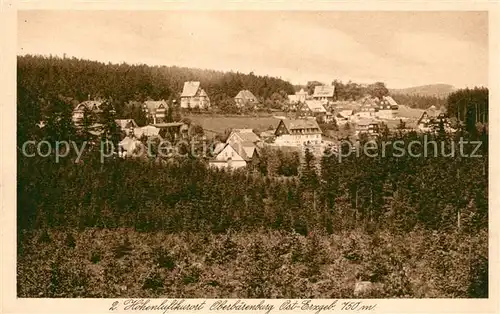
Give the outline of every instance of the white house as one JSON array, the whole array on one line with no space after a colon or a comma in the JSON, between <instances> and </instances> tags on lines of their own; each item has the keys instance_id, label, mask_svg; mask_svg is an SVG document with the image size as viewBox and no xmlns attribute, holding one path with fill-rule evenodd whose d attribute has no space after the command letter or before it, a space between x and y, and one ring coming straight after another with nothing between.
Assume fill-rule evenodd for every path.
<instances>
[{"instance_id":1,"label":"white house","mask_svg":"<svg viewBox=\"0 0 500 314\"><path fill-rule=\"evenodd\" d=\"M223 168L236 169L244 167L248 164L244 157L240 155L236 149L230 144L225 144L223 147L216 155L213 159L209 161L209 166L219 168Z\"/></svg>"},{"instance_id":2,"label":"white house","mask_svg":"<svg viewBox=\"0 0 500 314\"><path fill-rule=\"evenodd\" d=\"M455 132L456 130L452 128L449 121L444 113L433 105L425 111L421 115L417 122L417 127L419 131L426 132L433 131L438 127L440 122L442 122L446 132Z\"/></svg>"},{"instance_id":3,"label":"white house","mask_svg":"<svg viewBox=\"0 0 500 314\"><path fill-rule=\"evenodd\" d=\"M246 143L255 144L260 141L260 139L258 135L254 133L252 129L233 129L230 134L226 141L226 143L233 145L235 144L239 144Z\"/></svg>"},{"instance_id":4,"label":"white house","mask_svg":"<svg viewBox=\"0 0 500 314\"><path fill-rule=\"evenodd\" d=\"M288 95L289 102L293 104L302 103L306 102L306 101L308 94L303 88L298 92L297 92L293 95Z\"/></svg>"},{"instance_id":5,"label":"white house","mask_svg":"<svg viewBox=\"0 0 500 314\"><path fill-rule=\"evenodd\" d=\"M187 109L190 108L197 108L208 109L210 106L210 100L207 94L200 86L200 82L190 81L185 82L181 96L181 108Z\"/></svg>"}]
</instances>

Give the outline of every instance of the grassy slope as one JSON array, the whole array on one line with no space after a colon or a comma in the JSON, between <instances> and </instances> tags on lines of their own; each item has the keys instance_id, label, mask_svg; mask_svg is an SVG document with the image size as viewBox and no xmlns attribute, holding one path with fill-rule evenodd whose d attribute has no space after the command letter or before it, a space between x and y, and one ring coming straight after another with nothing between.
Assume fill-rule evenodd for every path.
<instances>
[{"instance_id":1,"label":"grassy slope","mask_svg":"<svg viewBox=\"0 0 500 314\"><path fill-rule=\"evenodd\" d=\"M470 271L472 263L483 255L487 257L487 233L471 236L435 234L424 232L413 232L403 236L385 232L375 235L354 231L333 235L314 235L306 237L273 231L257 231L253 233L237 233L232 235L194 234L139 233L132 230L104 230L100 229L69 233L51 229L47 234L39 231L22 234L18 256L18 297L99 297L242 298L351 298L356 274L369 275L384 286L370 297L466 297L470 295L471 282L477 282Z\"/></svg>"}]
</instances>

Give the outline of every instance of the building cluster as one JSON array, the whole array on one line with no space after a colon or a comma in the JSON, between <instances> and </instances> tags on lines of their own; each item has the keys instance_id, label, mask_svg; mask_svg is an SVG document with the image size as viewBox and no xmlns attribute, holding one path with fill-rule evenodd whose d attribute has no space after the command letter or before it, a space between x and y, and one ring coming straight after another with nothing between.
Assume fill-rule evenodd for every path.
<instances>
[{"instance_id":1,"label":"building cluster","mask_svg":"<svg viewBox=\"0 0 500 314\"><path fill-rule=\"evenodd\" d=\"M392 97L386 96L379 98L367 96L355 101L335 101L335 87L330 85L316 86L312 96L302 89L295 94L288 96L289 109L298 113L295 118L281 117L274 130L263 132L258 135L251 129L233 129L225 142L217 144L209 162L210 166L221 168L241 168L258 161L260 149L266 145L277 148L282 147L290 147L302 149L308 147L320 152L335 145L333 141L326 137L318 123L330 123L334 121L339 128L348 125L357 134L379 135L382 124L407 131L419 131L426 132L436 130L437 123L443 125L446 131L453 131L444 112L432 106L428 109L419 113L418 118L410 119L400 113L400 107ZM181 122L168 122L169 104L164 100L148 100L141 104L149 125L139 127L133 119L115 119L116 123L125 136L120 143L120 156L124 157L132 155L135 150L142 145L141 138L175 141L191 138L190 126ZM73 120L76 125L81 127L87 115L91 114L93 123L87 126L89 133L98 136L102 134L104 102L100 100L88 100L77 105L73 112ZM188 81L184 85L180 98L180 107L186 109L195 108L206 109L210 108L210 100L207 94L201 87L200 82ZM241 90L234 98L235 104L240 108L257 108L259 101L249 90ZM107 108L107 112L114 112L114 108Z\"/></svg>"},{"instance_id":2,"label":"building cluster","mask_svg":"<svg viewBox=\"0 0 500 314\"><path fill-rule=\"evenodd\" d=\"M417 122L417 127L419 131L426 132L430 132L440 128L441 123L445 132L454 132L455 130L451 125L449 120L446 114L442 110L438 109L433 105L423 112Z\"/></svg>"},{"instance_id":3,"label":"building cluster","mask_svg":"<svg viewBox=\"0 0 500 314\"><path fill-rule=\"evenodd\" d=\"M402 131L409 131L426 132L435 130L437 124L442 123L446 132L454 132L444 111L437 109L432 105L426 110L422 110L407 108L414 111L410 116L406 116L406 112L401 112L400 108L406 106L400 106L391 96L375 97L367 95L356 101L335 101L335 87L330 85L324 85L322 86L316 86L312 95L310 95L302 89L294 95L288 95L289 110L298 112L298 116L303 117L314 117L319 121L325 123L335 122L338 127L342 127L348 125L353 128L358 135L363 133L377 135L384 124L390 129L400 128L403 120L405 127Z\"/></svg>"},{"instance_id":4,"label":"building cluster","mask_svg":"<svg viewBox=\"0 0 500 314\"><path fill-rule=\"evenodd\" d=\"M144 101L143 108L150 123L148 125L140 127L133 119L113 119L124 138L119 142L119 155L123 157L132 155L136 148L142 145L141 139L147 138L152 139L177 141L190 138L190 127L186 124L182 122L165 122L167 103L163 101ZM87 115L88 120L93 122L86 127L91 135L98 137L103 136L104 110L105 102L100 100L88 100L79 104L74 108L72 119L77 128L83 128ZM111 107L110 113L114 115L115 111Z\"/></svg>"},{"instance_id":5,"label":"building cluster","mask_svg":"<svg viewBox=\"0 0 500 314\"><path fill-rule=\"evenodd\" d=\"M225 142L217 144L214 151L214 157L209 161L209 165L218 168L231 168L235 169L258 163L261 149L267 147L274 149L291 149L298 152L304 152L307 147L314 154L321 154L327 147L332 147L333 143L324 139L322 131L316 120L311 118L293 119L284 118L279 120L278 124L274 130L260 133L260 137L250 129L233 129ZM271 142L266 141L270 138L272 138Z\"/></svg>"},{"instance_id":6,"label":"building cluster","mask_svg":"<svg viewBox=\"0 0 500 314\"><path fill-rule=\"evenodd\" d=\"M333 102L335 93L335 87L332 85L325 85L321 86L316 86L312 95L310 95L303 89L293 95L288 95L288 109L291 111L298 112L300 117L314 117L326 123L331 122L333 118L333 114L327 109L329 104Z\"/></svg>"}]
</instances>

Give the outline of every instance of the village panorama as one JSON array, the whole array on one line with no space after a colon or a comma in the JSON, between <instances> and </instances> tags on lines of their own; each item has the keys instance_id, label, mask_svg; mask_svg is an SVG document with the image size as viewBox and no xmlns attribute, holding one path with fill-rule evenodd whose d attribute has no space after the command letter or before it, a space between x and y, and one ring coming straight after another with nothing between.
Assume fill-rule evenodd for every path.
<instances>
[{"instance_id":1,"label":"village panorama","mask_svg":"<svg viewBox=\"0 0 500 314\"><path fill-rule=\"evenodd\" d=\"M21 298L180 298L286 299L413 298L488 298L488 88L480 84L466 87L430 83L409 88L393 88L384 82L384 72L371 82L346 81L332 72L329 81L311 76L299 84L272 74L171 65L100 61L92 58L24 53L17 56L17 296ZM259 306L249 300L223 306Z\"/></svg>"}]
</instances>

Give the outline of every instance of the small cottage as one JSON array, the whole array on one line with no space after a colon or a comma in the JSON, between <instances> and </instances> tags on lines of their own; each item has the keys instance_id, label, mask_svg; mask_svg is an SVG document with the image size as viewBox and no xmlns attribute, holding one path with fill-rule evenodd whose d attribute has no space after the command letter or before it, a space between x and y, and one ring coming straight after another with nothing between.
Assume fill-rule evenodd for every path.
<instances>
[{"instance_id":1,"label":"small cottage","mask_svg":"<svg viewBox=\"0 0 500 314\"><path fill-rule=\"evenodd\" d=\"M221 168L236 169L241 168L247 166L247 162L244 157L240 155L236 149L230 144L226 144L218 151L216 155L213 159L209 161L209 166L221 169Z\"/></svg>"},{"instance_id":2,"label":"small cottage","mask_svg":"<svg viewBox=\"0 0 500 314\"><path fill-rule=\"evenodd\" d=\"M257 106L258 102L257 98L248 90L241 90L235 97L234 99L237 106L241 108L242 107L251 107L255 108Z\"/></svg>"}]
</instances>

